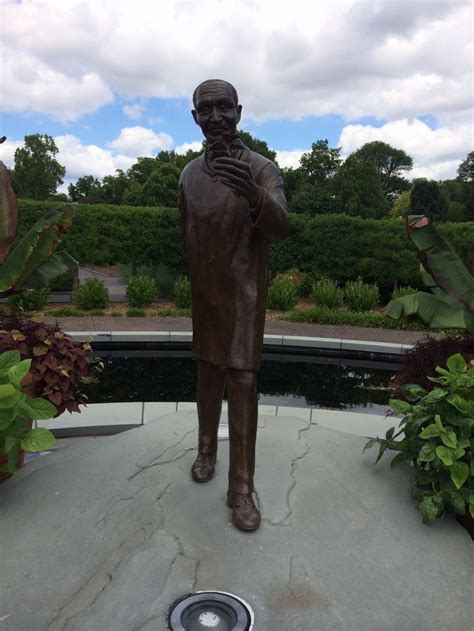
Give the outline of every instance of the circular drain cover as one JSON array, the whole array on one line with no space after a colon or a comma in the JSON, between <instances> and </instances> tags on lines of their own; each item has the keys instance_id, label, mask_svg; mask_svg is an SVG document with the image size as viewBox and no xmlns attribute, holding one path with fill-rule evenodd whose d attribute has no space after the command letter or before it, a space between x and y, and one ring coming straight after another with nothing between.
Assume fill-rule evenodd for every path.
<instances>
[{"instance_id":1,"label":"circular drain cover","mask_svg":"<svg viewBox=\"0 0 474 631\"><path fill-rule=\"evenodd\" d=\"M224 592L208 591L187 595L181 598L172 605L168 618L169 630L174 631L253 631L253 612L247 603L236 596Z\"/></svg>"}]
</instances>

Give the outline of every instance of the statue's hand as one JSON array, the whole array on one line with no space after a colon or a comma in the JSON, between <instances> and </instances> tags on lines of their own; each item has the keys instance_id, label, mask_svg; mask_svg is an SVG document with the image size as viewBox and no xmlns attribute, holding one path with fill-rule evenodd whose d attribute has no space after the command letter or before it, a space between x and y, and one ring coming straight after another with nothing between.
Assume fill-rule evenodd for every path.
<instances>
[{"instance_id":1,"label":"statue's hand","mask_svg":"<svg viewBox=\"0 0 474 631\"><path fill-rule=\"evenodd\" d=\"M259 198L260 188L256 183L248 163L234 158L226 157L217 157L214 161L213 166L215 173L219 175L221 181L233 191L238 196L244 197L248 202L251 207L255 206Z\"/></svg>"}]
</instances>

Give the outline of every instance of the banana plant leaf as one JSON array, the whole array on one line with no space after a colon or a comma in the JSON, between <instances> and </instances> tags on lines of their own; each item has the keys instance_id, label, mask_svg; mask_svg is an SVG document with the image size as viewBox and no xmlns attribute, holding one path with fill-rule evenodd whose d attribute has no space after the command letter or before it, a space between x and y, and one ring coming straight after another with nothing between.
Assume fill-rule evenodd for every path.
<instances>
[{"instance_id":1,"label":"banana plant leaf","mask_svg":"<svg viewBox=\"0 0 474 631\"><path fill-rule=\"evenodd\" d=\"M47 213L28 231L11 252L0 268L0 292L7 292L14 289L26 288L29 281L50 259L61 240L64 232L72 224L73 210L69 208L51 210Z\"/></svg>"},{"instance_id":2,"label":"banana plant leaf","mask_svg":"<svg viewBox=\"0 0 474 631\"><path fill-rule=\"evenodd\" d=\"M474 333L474 318L464 309L445 296L435 295L424 292L416 292L416 293L398 298L391 301L384 310L385 315L394 319L398 319L403 316L409 317L415 315L419 317L425 324L432 328L447 329L462 329Z\"/></svg>"},{"instance_id":3,"label":"banana plant leaf","mask_svg":"<svg viewBox=\"0 0 474 631\"><path fill-rule=\"evenodd\" d=\"M53 254L48 261L33 274L33 276L29 278L25 284L17 285L16 290L29 289L41 289L49 285L52 280L70 269L74 269L79 263L66 251L61 251Z\"/></svg>"},{"instance_id":4,"label":"banana plant leaf","mask_svg":"<svg viewBox=\"0 0 474 631\"><path fill-rule=\"evenodd\" d=\"M426 271L431 276L435 283L453 302L463 305L470 315L474 317L474 279L450 245L437 231L426 216L409 216L406 223L408 237L415 247L421 263Z\"/></svg>"},{"instance_id":5,"label":"banana plant leaf","mask_svg":"<svg viewBox=\"0 0 474 631\"><path fill-rule=\"evenodd\" d=\"M3 263L8 253L15 236L17 228L17 207L15 195L11 183L8 170L4 164L0 160L0 263Z\"/></svg>"}]
</instances>

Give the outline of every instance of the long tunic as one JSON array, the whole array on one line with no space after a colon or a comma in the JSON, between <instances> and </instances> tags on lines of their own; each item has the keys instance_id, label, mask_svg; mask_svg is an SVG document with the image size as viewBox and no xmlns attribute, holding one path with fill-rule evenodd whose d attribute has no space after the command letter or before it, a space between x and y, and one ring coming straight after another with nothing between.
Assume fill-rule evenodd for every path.
<instances>
[{"instance_id":1,"label":"long tunic","mask_svg":"<svg viewBox=\"0 0 474 631\"><path fill-rule=\"evenodd\" d=\"M262 189L256 206L251 213L247 200L234 194L208 167L205 154L188 163L180 177L180 206L182 232L188 263L192 294L193 352L195 357L220 366L245 370L257 370L260 366L265 318L270 243L287 237L289 229L287 203L284 195L282 178L275 164L262 156L245 148L241 159L249 163L255 181Z\"/></svg>"}]
</instances>

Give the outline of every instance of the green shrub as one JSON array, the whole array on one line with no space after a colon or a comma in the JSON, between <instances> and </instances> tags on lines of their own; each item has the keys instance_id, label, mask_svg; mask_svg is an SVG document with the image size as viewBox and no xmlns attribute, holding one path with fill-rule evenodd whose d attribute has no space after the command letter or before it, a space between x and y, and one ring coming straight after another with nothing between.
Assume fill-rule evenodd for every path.
<instances>
[{"instance_id":1,"label":"green shrub","mask_svg":"<svg viewBox=\"0 0 474 631\"><path fill-rule=\"evenodd\" d=\"M391 297L392 300L408 295L410 295L416 292L417 290L410 286L401 286L392 292Z\"/></svg>"},{"instance_id":2,"label":"green shrub","mask_svg":"<svg viewBox=\"0 0 474 631\"><path fill-rule=\"evenodd\" d=\"M145 317L147 312L143 309L139 308L130 308L132 309L128 309L126 313L127 317Z\"/></svg>"},{"instance_id":3,"label":"green shrub","mask_svg":"<svg viewBox=\"0 0 474 631\"><path fill-rule=\"evenodd\" d=\"M326 307L330 309L338 309L343 303L344 292L332 279L324 278L317 281L314 285L311 294L311 298L316 305Z\"/></svg>"},{"instance_id":4,"label":"green shrub","mask_svg":"<svg viewBox=\"0 0 474 631\"><path fill-rule=\"evenodd\" d=\"M426 524L448 512L453 515L465 515L467 511L474 518L474 494L471 486L473 467L474 427L472 421L474 406L474 363L467 364L460 353L449 356L445 367L436 366L437 377L427 377L437 385L430 391L417 384L409 383L400 386L406 400L390 399L390 406L394 413L404 415L399 424L401 430L393 427L386 432L385 438L374 438L367 443L364 450L378 444L379 450L376 463L388 448L398 451L390 464L391 469L410 467L412 472L411 485L418 488L418 508ZM394 440L401 435L400 441Z\"/></svg>"},{"instance_id":5,"label":"green shrub","mask_svg":"<svg viewBox=\"0 0 474 631\"><path fill-rule=\"evenodd\" d=\"M406 238L404 222L398 219L372 220L340 214L319 214L311 215L290 213L290 237L273 245L271 253L271 270L277 273L296 268L303 274L310 274L317 278L330 275L343 283L361 276L366 281L374 282L389 295L396 280L399 284L417 286L419 282L419 263L414 250ZM161 264L167 266L174 277L185 272L186 264L180 229L179 214L176 209L122 206L99 204L79 204L76 209L73 225L64 235L63 244L65 249L82 264L114 265L137 262L139 273L151 273L140 268L145 264L155 267ZM474 221L459 223L444 223L437 226L466 265L473 252L474 232ZM19 199L19 239L46 211L64 204ZM166 296L153 273L162 296Z\"/></svg>"},{"instance_id":6,"label":"green shrub","mask_svg":"<svg viewBox=\"0 0 474 631\"><path fill-rule=\"evenodd\" d=\"M73 278L74 274L73 270L68 270L68 271L58 276L51 282L49 286L51 292L59 292L72 291L73 283Z\"/></svg>"},{"instance_id":7,"label":"green shrub","mask_svg":"<svg viewBox=\"0 0 474 631\"><path fill-rule=\"evenodd\" d=\"M177 307L183 309L187 309L191 308L192 303L191 286L190 281L187 276L182 275L178 278L174 284L173 293L174 301Z\"/></svg>"},{"instance_id":8,"label":"green shrub","mask_svg":"<svg viewBox=\"0 0 474 631\"><path fill-rule=\"evenodd\" d=\"M390 319L380 312L375 312L371 311L365 313L335 310L331 310L323 307L294 311L284 315L282 319L289 321L314 323L326 325L347 326L354 326L400 330L422 331L426 330L423 326L415 322L409 323Z\"/></svg>"},{"instance_id":9,"label":"green shrub","mask_svg":"<svg viewBox=\"0 0 474 631\"><path fill-rule=\"evenodd\" d=\"M379 290L377 285L364 283L360 276L356 281L350 281L346 283L344 290L344 295L345 301L351 311L360 312L369 311L375 307L379 301Z\"/></svg>"},{"instance_id":10,"label":"green shrub","mask_svg":"<svg viewBox=\"0 0 474 631\"><path fill-rule=\"evenodd\" d=\"M48 314L49 316L62 317L84 317L84 313L81 309L73 308L66 307L64 308L60 308L49 311Z\"/></svg>"},{"instance_id":11,"label":"green shrub","mask_svg":"<svg viewBox=\"0 0 474 631\"><path fill-rule=\"evenodd\" d=\"M36 290L28 290L10 295L7 299L7 304L12 307L22 309L25 311L33 311L42 309L47 304L50 291L48 287L44 289Z\"/></svg>"},{"instance_id":12,"label":"green shrub","mask_svg":"<svg viewBox=\"0 0 474 631\"><path fill-rule=\"evenodd\" d=\"M267 303L268 308L279 310L292 310L297 303L299 296L298 288L292 280L284 277L276 277L273 281L268 290Z\"/></svg>"},{"instance_id":13,"label":"green shrub","mask_svg":"<svg viewBox=\"0 0 474 631\"><path fill-rule=\"evenodd\" d=\"M126 292L129 305L136 308L142 308L150 305L156 298L157 292L154 279L149 276L137 276L131 278L128 283Z\"/></svg>"},{"instance_id":14,"label":"green shrub","mask_svg":"<svg viewBox=\"0 0 474 631\"><path fill-rule=\"evenodd\" d=\"M87 310L94 309L105 309L109 303L109 296L108 291L103 280L93 277L87 277L80 285L74 297L75 304L81 309Z\"/></svg>"},{"instance_id":15,"label":"green shrub","mask_svg":"<svg viewBox=\"0 0 474 631\"><path fill-rule=\"evenodd\" d=\"M102 317L105 316L105 311L100 309L97 309L89 311L87 315L92 316L98 317Z\"/></svg>"},{"instance_id":16,"label":"green shrub","mask_svg":"<svg viewBox=\"0 0 474 631\"><path fill-rule=\"evenodd\" d=\"M124 314L120 311L113 310L110 314L113 317L123 317Z\"/></svg>"}]
</instances>

